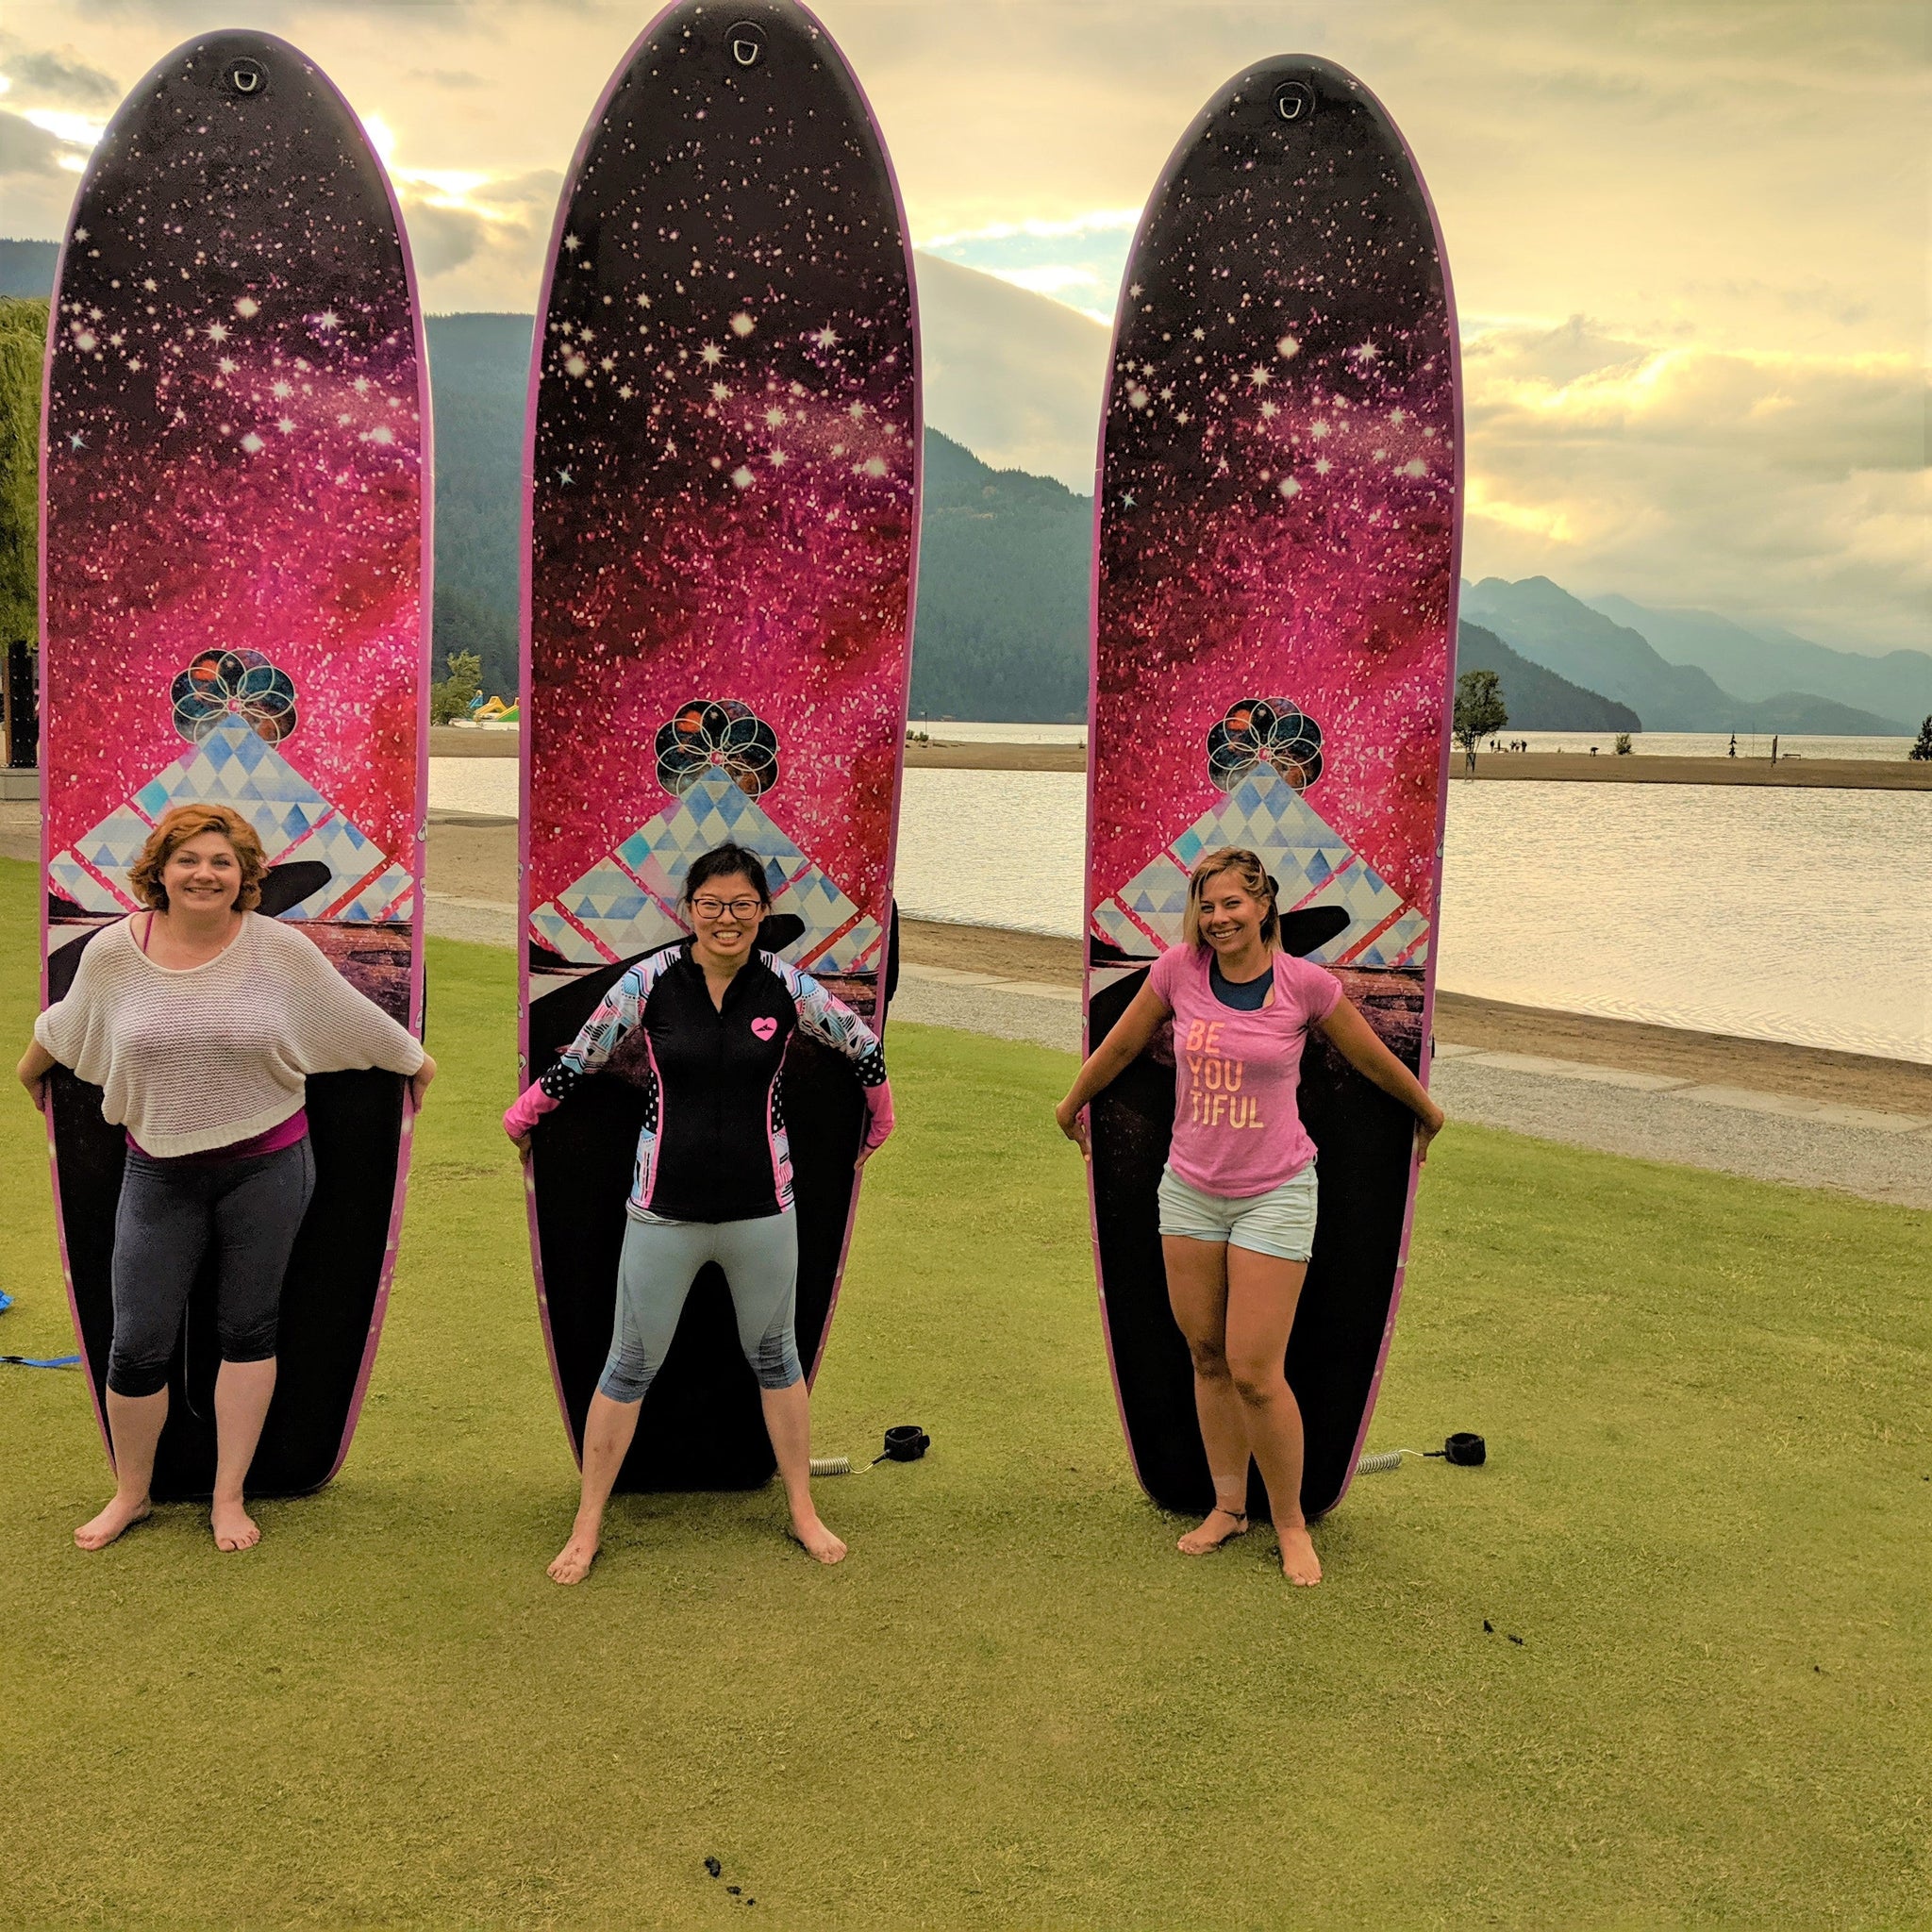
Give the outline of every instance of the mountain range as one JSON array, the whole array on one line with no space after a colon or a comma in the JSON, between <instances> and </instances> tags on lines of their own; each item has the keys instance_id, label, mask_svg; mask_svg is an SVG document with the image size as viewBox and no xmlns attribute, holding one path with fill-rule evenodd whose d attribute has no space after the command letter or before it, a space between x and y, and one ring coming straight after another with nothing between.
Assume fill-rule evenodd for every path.
<instances>
[{"instance_id":1,"label":"mountain range","mask_svg":"<svg viewBox=\"0 0 1932 1932\"><path fill-rule=\"evenodd\" d=\"M1583 600L1615 622L1640 632L1672 663L1702 668L1724 689L1747 701L1773 700L1784 691L1807 692L1852 705L1913 726L1932 709L1932 654L1902 648L1878 657L1835 651L1774 626L1746 627L1706 610L1649 608L1611 593Z\"/></svg>"},{"instance_id":2,"label":"mountain range","mask_svg":"<svg viewBox=\"0 0 1932 1932\"><path fill-rule=\"evenodd\" d=\"M913 709L931 715L1056 720L1084 715L1093 405L1104 374L1107 330L1060 304L948 261L918 256L927 437ZM1541 575L1514 582L1493 577L1462 587L1461 667L1497 670L1515 728L1908 735L1932 709L1932 656L1914 650L1872 657L1830 649L1774 626L1747 627L1709 611L1645 607L1611 593L1582 599ZM469 649L482 658L485 688L509 694L517 681L519 483L531 317L509 313L429 317L437 455L436 655ZM0 293L48 293L58 251L52 242L0 241Z\"/></svg>"},{"instance_id":3,"label":"mountain range","mask_svg":"<svg viewBox=\"0 0 1932 1932\"><path fill-rule=\"evenodd\" d=\"M1781 633L1755 634L1708 612L1652 611L1608 596L1589 604L1539 576L1513 583L1492 577L1463 588L1459 667L1496 670L1517 730L1679 730L1829 735L1906 734L1932 708L1932 657L1909 651L1868 659ZM987 461L957 437L927 427L912 704L915 715L1061 721L1085 714L1092 501L1058 479ZM429 318L437 448L436 655L473 649L483 658L485 689L510 692L516 682L518 494L531 317L474 314ZM980 421L974 396L1000 385L967 381L970 331L959 318L939 327L953 378L951 421ZM982 425L1008 447L1041 431L1018 413ZM928 276L921 262L927 296L944 297L952 279ZM1764 653L1757 684L1746 679L1755 644ZM1002 286L989 327L1006 296L1040 300ZM1070 358L1088 345L1077 334L1066 345Z\"/></svg>"},{"instance_id":4,"label":"mountain range","mask_svg":"<svg viewBox=\"0 0 1932 1932\"><path fill-rule=\"evenodd\" d=\"M1907 708L1895 716L1882 716L1816 691L1784 689L1752 701L1723 688L1702 665L1666 660L1644 633L1577 598L1542 575L1513 582L1492 577L1463 587L1460 608L1464 618L1486 626L1529 660L1636 710L1647 731L1842 735L1908 735ZM1835 667L1852 660L1812 645L1818 659ZM1892 658L1917 658L1932 674L1932 658L1901 651ZM1932 675L1924 678L1925 708L1932 711ZM1706 618L1707 613L1680 613L1685 617Z\"/></svg>"}]
</instances>

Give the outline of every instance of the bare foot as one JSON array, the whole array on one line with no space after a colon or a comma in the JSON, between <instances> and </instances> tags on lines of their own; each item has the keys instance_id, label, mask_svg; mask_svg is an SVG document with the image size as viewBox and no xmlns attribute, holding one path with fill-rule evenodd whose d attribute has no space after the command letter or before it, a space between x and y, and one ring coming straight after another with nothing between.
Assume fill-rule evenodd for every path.
<instances>
[{"instance_id":1,"label":"bare foot","mask_svg":"<svg viewBox=\"0 0 1932 1932\"><path fill-rule=\"evenodd\" d=\"M1321 1583L1323 1573L1306 1524L1277 1528L1283 1574L1291 1584L1311 1587Z\"/></svg>"},{"instance_id":2,"label":"bare foot","mask_svg":"<svg viewBox=\"0 0 1932 1932\"><path fill-rule=\"evenodd\" d=\"M151 1504L145 1496L136 1499L126 1499L117 1494L103 1510L73 1533L76 1547L91 1551L106 1547L134 1524L146 1519L151 1513Z\"/></svg>"},{"instance_id":3,"label":"bare foot","mask_svg":"<svg viewBox=\"0 0 1932 1932\"><path fill-rule=\"evenodd\" d=\"M787 1533L817 1560L827 1565L836 1564L845 1558L848 1546L814 1515L802 1522L794 1518Z\"/></svg>"},{"instance_id":4,"label":"bare foot","mask_svg":"<svg viewBox=\"0 0 1932 1932\"><path fill-rule=\"evenodd\" d=\"M1217 1504L1201 1524L1179 1539L1175 1547L1183 1554L1192 1557L1210 1553L1228 1541L1247 1533L1250 1522L1246 1512L1230 1509Z\"/></svg>"},{"instance_id":5,"label":"bare foot","mask_svg":"<svg viewBox=\"0 0 1932 1932\"><path fill-rule=\"evenodd\" d=\"M574 1528L572 1536L562 1550L548 1567L547 1574L559 1585L575 1585L588 1576L601 1547L598 1532Z\"/></svg>"},{"instance_id":6,"label":"bare foot","mask_svg":"<svg viewBox=\"0 0 1932 1932\"><path fill-rule=\"evenodd\" d=\"M236 1552L254 1547L260 1540L260 1530L240 1500L226 1501L216 1499L211 1506L210 1524L218 1551Z\"/></svg>"}]
</instances>

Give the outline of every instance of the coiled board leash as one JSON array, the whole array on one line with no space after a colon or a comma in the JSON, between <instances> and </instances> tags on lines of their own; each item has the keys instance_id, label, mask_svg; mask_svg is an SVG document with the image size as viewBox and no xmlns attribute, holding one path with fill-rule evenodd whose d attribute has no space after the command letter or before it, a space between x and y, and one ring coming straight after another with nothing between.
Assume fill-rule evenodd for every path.
<instances>
[{"instance_id":1,"label":"coiled board leash","mask_svg":"<svg viewBox=\"0 0 1932 1932\"><path fill-rule=\"evenodd\" d=\"M919 1424L892 1425L885 1430L883 1452L857 1473L862 1473L883 1461L911 1462L922 1458L930 1445L930 1436ZM809 1471L813 1477L843 1476L855 1473L851 1458L845 1455L810 1458Z\"/></svg>"},{"instance_id":2,"label":"coiled board leash","mask_svg":"<svg viewBox=\"0 0 1932 1932\"><path fill-rule=\"evenodd\" d=\"M1486 1442L1480 1435L1469 1432L1457 1432L1446 1437L1443 1448L1426 1452L1400 1449L1366 1455L1357 1463L1357 1474L1386 1473L1399 1469L1405 1457L1444 1459L1456 1466L1479 1467L1486 1462Z\"/></svg>"}]
</instances>

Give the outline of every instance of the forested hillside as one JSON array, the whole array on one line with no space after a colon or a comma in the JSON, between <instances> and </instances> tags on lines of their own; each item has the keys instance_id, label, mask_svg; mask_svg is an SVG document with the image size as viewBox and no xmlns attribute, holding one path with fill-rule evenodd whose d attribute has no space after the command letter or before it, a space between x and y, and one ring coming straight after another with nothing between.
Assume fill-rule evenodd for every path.
<instances>
[{"instance_id":1,"label":"forested hillside","mask_svg":"<svg viewBox=\"0 0 1932 1932\"><path fill-rule=\"evenodd\" d=\"M482 659L482 691L511 698L518 684L521 474L531 317L507 314L464 314L427 318L433 394L436 477L435 675L441 678L450 654L471 650Z\"/></svg>"},{"instance_id":2,"label":"forested hillside","mask_svg":"<svg viewBox=\"0 0 1932 1932\"><path fill-rule=\"evenodd\" d=\"M1031 721L1078 720L1085 711L1087 611L1092 504L1056 481L1015 471L995 472L956 442L928 429L912 702L914 714ZM451 653L472 650L483 660L483 691L511 696L517 682L521 459L531 319L524 316L469 314L428 319L435 419L437 493L435 650L438 675Z\"/></svg>"},{"instance_id":3,"label":"forested hillside","mask_svg":"<svg viewBox=\"0 0 1932 1932\"><path fill-rule=\"evenodd\" d=\"M1508 715L1508 730L1639 732L1644 727L1636 710L1577 685L1521 656L1492 632L1468 622L1458 625L1457 674L1479 669L1496 672Z\"/></svg>"},{"instance_id":4,"label":"forested hillside","mask_svg":"<svg viewBox=\"0 0 1932 1932\"><path fill-rule=\"evenodd\" d=\"M1088 616L1092 504L1057 481L1018 471L995 471L938 431L925 432L924 492L911 705L913 716L1074 723L1086 717Z\"/></svg>"}]
</instances>

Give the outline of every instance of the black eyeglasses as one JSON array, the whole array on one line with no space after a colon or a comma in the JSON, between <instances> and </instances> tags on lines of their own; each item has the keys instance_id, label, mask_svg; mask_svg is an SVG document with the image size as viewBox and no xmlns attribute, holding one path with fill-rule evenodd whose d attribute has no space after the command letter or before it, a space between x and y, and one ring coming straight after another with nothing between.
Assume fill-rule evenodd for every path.
<instances>
[{"instance_id":1,"label":"black eyeglasses","mask_svg":"<svg viewBox=\"0 0 1932 1932\"><path fill-rule=\"evenodd\" d=\"M709 896L701 896L691 901L691 909L704 919L714 920L726 915L741 921L747 920L761 911L761 902L755 898L735 899L727 902Z\"/></svg>"}]
</instances>

